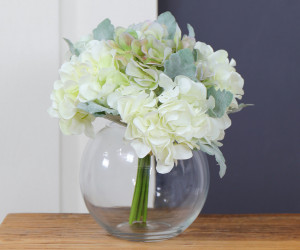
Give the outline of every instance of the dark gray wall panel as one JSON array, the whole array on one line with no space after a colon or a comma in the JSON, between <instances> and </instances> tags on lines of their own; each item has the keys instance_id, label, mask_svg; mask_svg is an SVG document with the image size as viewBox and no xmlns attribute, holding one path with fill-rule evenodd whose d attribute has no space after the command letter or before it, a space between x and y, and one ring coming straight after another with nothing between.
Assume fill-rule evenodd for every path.
<instances>
[{"instance_id":1,"label":"dark gray wall panel","mask_svg":"<svg viewBox=\"0 0 300 250\"><path fill-rule=\"evenodd\" d=\"M213 159L209 158L211 173L211 186L203 213L263 213L300 212L300 156L299 151L300 131L300 116L299 112L300 102L300 1L296 0L166 0L159 0L159 13L169 10L173 13L182 29L186 34L186 23L190 23L194 27L197 39L211 45L215 49L225 49L237 62L237 71L245 78L245 96L243 101L247 103L254 103L255 106L246 109L240 113L231 115L233 125L227 131L222 150L227 160L228 170L223 180L218 178L218 167Z\"/></svg>"}]
</instances>

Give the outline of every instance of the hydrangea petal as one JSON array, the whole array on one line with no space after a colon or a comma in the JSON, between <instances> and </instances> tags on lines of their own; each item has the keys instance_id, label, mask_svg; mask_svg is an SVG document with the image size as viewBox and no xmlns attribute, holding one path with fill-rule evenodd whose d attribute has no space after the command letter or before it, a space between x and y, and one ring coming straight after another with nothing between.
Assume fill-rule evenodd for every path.
<instances>
[{"instance_id":1,"label":"hydrangea petal","mask_svg":"<svg viewBox=\"0 0 300 250\"><path fill-rule=\"evenodd\" d=\"M175 144L174 147L174 159L188 159L192 157L193 155L191 149L187 146L183 144Z\"/></svg>"},{"instance_id":2,"label":"hydrangea petal","mask_svg":"<svg viewBox=\"0 0 300 250\"><path fill-rule=\"evenodd\" d=\"M156 169L158 173L162 174L166 174L168 173L173 169L174 165L175 164L171 165L167 165L162 163L163 162L158 161L157 164Z\"/></svg>"},{"instance_id":3,"label":"hydrangea petal","mask_svg":"<svg viewBox=\"0 0 300 250\"><path fill-rule=\"evenodd\" d=\"M146 155L150 153L151 149L150 147L146 145L142 142L139 140L133 140L131 143L131 145L134 149L136 153L139 158L144 158Z\"/></svg>"}]
</instances>

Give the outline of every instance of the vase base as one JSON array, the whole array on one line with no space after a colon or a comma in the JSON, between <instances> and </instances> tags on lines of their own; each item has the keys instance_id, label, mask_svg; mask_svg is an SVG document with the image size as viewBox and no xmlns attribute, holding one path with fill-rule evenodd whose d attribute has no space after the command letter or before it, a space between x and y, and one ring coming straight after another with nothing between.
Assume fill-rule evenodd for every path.
<instances>
[{"instance_id":1,"label":"vase base","mask_svg":"<svg viewBox=\"0 0 300 250\"><path fill-rule=\"evenodd\" d=\"M184 230L177 229L179 230L174 230L174 227L172 227L168 223L152 221L147 221L147 223L137 221L131 225L127 222L121 223L117 225L117 231L110 231L111 234L116 237L132 241L152 242L159 241L169 239L176 236Z\"/></svg>"}]
</instances>

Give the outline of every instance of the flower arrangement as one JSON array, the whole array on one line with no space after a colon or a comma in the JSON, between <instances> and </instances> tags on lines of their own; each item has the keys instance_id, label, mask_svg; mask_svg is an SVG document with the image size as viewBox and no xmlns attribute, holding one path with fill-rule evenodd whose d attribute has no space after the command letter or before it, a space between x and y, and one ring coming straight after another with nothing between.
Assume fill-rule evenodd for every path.
<instances>
[{"instance_id":1,"label":"flower arrangement","mask_svg":"<svg viewBox=\"0 0 300 250\"><path fill-rule=\"evenodd\" d=\"M220 176L224 176L226 168L225 160L219 148L224 137L225 130L232 124L228 114L239 111L247 105L238 103L244 93L243 89L244 81L240 74L235 71L235 60L228 60L228 53L224 50L214 51L211 46L195 40L195 35L192 26L188 24L188 35L182 35L175 19L170 12L165 12L159 16L157 20L152 22L146 21L126 28L113 26L109 19L105 19L94 29L92 33L74 44L66 39L71 54L69 58L59 69L60 79L54 83L54 89L51 96L52 105L48 112L53 116L59 118L60 127L62 132L67 135L84 133L92 138L94 134L92 123L97 116L108 119L126 126L126 132L123 138L131 143L139 159L139 166L129 222L142 218L146 222L147 212L148 178L142 178L149 175L150 154L154 155L157 161L156 170L160 173L166 173L170 172L178 160L192 158L192 150L201 150L210 155L214 155L220 167Z\"/></svg>"}]
</instances>

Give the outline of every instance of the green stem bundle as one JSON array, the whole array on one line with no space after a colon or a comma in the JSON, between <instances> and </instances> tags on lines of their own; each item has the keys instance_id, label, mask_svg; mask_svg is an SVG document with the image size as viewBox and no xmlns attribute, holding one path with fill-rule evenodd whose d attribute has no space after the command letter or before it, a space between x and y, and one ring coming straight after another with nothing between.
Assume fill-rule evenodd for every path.
<instances>
[{"instance_id":1,"label":"green stem bundle","mask_svg":"<svg viewBox=\"0 0 300 250\"><path fill-rule=\"evenodd\" d=\"M148 194L149 188L150 171L150 167L151 157L152 156L148 155L143 158L139 158L138 161L138 167L135 188L132 202L131 209L129 219L129 224L132 225L134 221L143 221L145 224L147 220Z\"/></svg>"}]
</instances>

